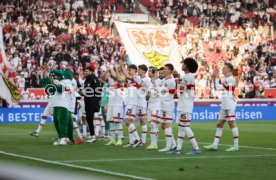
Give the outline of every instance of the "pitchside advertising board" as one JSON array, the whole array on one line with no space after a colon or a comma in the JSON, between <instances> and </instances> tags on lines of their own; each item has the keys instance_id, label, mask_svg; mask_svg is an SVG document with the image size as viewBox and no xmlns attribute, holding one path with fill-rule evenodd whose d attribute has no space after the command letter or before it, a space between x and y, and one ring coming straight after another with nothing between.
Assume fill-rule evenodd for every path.
<instances>
[{"instance_id":1,"label":"pitchside advertising board","mask_svg":"<svg viewBox=\"0 0 276 180\"><path fill-rule=\"evenodd\" d=\"M22 102L18 104L15 108L0 108L0 123L6 124L27 123L38 123L40 120L44 110L47 104L47 102L42 101L38 102L34 102L28 101L30 102ZM242 100L237 103L236 116L237 120L276 120L276 99L267 99L265 100ZM211 101L209 100L207 101L204 100L200 101L196 101L195 104L194 111L192 115L192 122L201 122L216 121L218 118L220 107L220 102L216 100ZM48 123L52 122L52 118L48 118L47 121ZM176 108L175 107L174 121L177 114Z\"/></svg>"}]
</instances>

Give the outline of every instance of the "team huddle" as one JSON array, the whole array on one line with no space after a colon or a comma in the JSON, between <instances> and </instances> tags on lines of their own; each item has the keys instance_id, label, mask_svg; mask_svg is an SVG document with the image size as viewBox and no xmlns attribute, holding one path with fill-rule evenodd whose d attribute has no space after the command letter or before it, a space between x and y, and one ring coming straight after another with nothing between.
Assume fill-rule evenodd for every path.
<instances>
[{"instance_id":1,"label":"team huddle","mask_svg":"<svg viewBox=\"0 0 276 180\"><path fill-rule=\"evenodd\" d=\"M98 78L93 74L93 70L89 67L85 69L85 73L86 78L82 81L77 82L78 77L73 78L68 75L70 71L66 70L66 66L60 70L52 69L50 73L50 78L42 80L41 84L45 87L46 91L49 96L49 101L41 120L38 129L29 134L37 137L45 124L47 117L52 116L58 136L53 145L66 145L72 143L79 144L85 142L84 137L87 137L87 124L88 124L90 135L86 142L93 143L102 135L109 141L106 145L110 146L114 145L126 147L146 147L147 150L158 150L158 139L159 129L164 130L166 146L157 151L170 153L171 154L181 154L183 142L185 138L189 140L194 150L186 154L193 155L200 154L201 151L197 142L194 134L190 126L194 104L195 88L195 74L199 66L193 58L187 58L182 61L182 69L185 74L183 78L177 82L173 76L174 66L171 64L164 64L163 78L161 79L159 75L160 71L154 67L148 67L144 65L137 66L132 64L127 66L125 62L120 59L115 65L111 65L102 72ZM208 150L217 150L224 124L227 120L232 131L234 141L234 145L225 151L235 151L239 150L238 140L239 136L235 118L235 105L233 92L235 87L235 80L232 75L233 67L230 63L225 63L222 72L225 78L219 81L218 75L218 71L215 71L213 76L215 84L215 90L221 91L221 108L214 141L211 145L203 147ZM178 95L176 123L178 124L178 136L175 141L172 128L175 105L175 96ZM124 118L128 133L128 143L123 145L123 120ZM138 133L135 122L138 118L141 126L141 132ZM55 89L53 97L48 91L54 91L49 88L49 84L54 85ZM148 132L150 132L150 144L146 145L146 140ZM77 135L76 141L73 138L73 129ZM81 128L77 127L81 124Z\"/></svg>"}]
</instances>

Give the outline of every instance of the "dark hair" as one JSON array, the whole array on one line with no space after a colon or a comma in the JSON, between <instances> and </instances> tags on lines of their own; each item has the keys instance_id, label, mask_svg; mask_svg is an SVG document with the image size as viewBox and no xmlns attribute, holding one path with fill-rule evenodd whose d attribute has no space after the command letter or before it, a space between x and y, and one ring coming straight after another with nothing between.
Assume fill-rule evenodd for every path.
<instances>
[{"instance_id":1,"label":"dark hair","mask_svg":"<svg viewBox=\"0 0 276 180\"><path fill-rule=\"evenodd\" d=\"M157 70L159 71L163 71L164 69L164 67L162 67Z\"/></svg>"},{"instance_id":2,"label":"dark hair","mask_svg":"<svg viewBox=\"0 0 276 180\"><path fill-rule=\"evenodd\" d=\"M183 61L183 62L186 66L190 72L195 73L196 72L198 68L198 64L195 59L191 58L185 58Z\"/></svg>"},{"instance_id":3,"label":"dark hair","mask_svg":"<svg viewBox=\"0 0 276 180\"><path fill-rule=\"evenodd\" d=\"M90 72L94 72L94 69L90 67L86 67L85 70L89 70Z\"/></svg>"},{"instance_id":4,"label":"dark hair","mask_svg":"<svg viewBox=\"0 0 276 180\"><path fill-rule=\"evenodd\" d=\"M74 76L79 76L79 73L74 73Z\"/></svg>"},{"instance_id":5,"label":"dark hair","mask_svg":"<svg viewBox=\"0 0 276 180\"><path fill-rule=\"evenodd\" d=\"M166 67L172 71L174 70L174 66L173 65L169 63L170 64L166 64L165 67Z\"/></svg>"},{"instance_id":6,"label":"dark hair","mask_svg":"<svg viewBox=\"0 0 276 180\"><path fill-rule=\"evenodd\" d=\"M144 64L140 65L137 67L142 70L146 73L148 71L148 67Z\"/></svg>"},{"instance_id":7,"label":"dark hair","mask_svg":"<svg viewBox=\"0 0 276 180\"><path fill-rule=\"evenodd\" d=\"M132 64L128 66L128 69L134 69L137 73L137 66L134 64Z\"/></svg>"},{"instance_id":8,"label":"dark hair","mask_svg":"<svg viewBox=\"0 0 276 180\"><path fill-rule=\"evenodd\" d=\"M230 63L226 62L225 65L230 69L231 73L234 69L233 65Z\"/></svg>"}]
</instances>

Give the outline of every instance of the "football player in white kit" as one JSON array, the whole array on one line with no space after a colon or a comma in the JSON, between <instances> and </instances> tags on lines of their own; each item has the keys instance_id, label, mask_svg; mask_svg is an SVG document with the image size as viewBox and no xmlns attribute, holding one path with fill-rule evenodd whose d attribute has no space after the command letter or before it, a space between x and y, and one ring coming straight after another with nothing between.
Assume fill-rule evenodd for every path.
<instances>
[{"instance_id":1,"label":"football player in white kit","mask_svg":"<svg viewBox=\"0 0 276 180\"><path fill-rule=\"evenodd\" d=\"M233 69L234 69L232 64L230 63L225 63L224 68L223 66L222 72L225 78L224 79L220 84L219 79L218 71L214 71L215 90L222 91L221 104L221 108L219 116L219 119L217 123L217 127L215 136L213 144L206 146L204 146L205 149L212 150L217 150L220 139L222 135L223 127L226 121L228 121L228 123L232 131L233 139L233 146L225 150L228 151L237 151L239 150L239 146L238 142L239 138L239 134L237 126L235 119L235 109L236 107L234 99L235 81L235 79L232 74Z\"/></svg>"},{"instance_id":2,"label":"football player in white kit","mask_svg":"<svg viewBox=\"0 0 276 180\"><path fill-rule=\"evenodd\" d=\"M138 104L137 108L139 121L140 121L141 129L141 138L142 144L139 145L141 146L145 146L146 142L147 130L147 119L146 115L147 109L147 103L146 96L151 83L151 82L150 78L146 76L148 69L146 65L143 64L138 66L138 75L140 76L141 82L141 87L138 92Z\"/></svg>"},{"instance_id":3,"label":"football player in white kit","mask_svg":"<svg viewBox=\"0 0 276 180\"><path fill-rule=\"evenodd\" d=\"M125 110L126 118L126 124L128 128L129 136L129 143L123 147L136 147L142 145L142 142L138 134L136 127L134 123L136 119L136 116L140 114L138 110L139 103L138 99L139 99L138 93L140 93L138 91L141 87L141 80L139 76L137 74L137 66L133 64L132 64L128 66L128 70L125 68L123 63L121 63L121 68L124 76L125 76L128 88L128 93L127 95L125 104L126 104Z\"/></svg>"},{"instance_id":4,"label":"football player in white kit","mask_svg":"<svg viewBox=\"0 0 276 180\"><path fill-rule=\"evenodd\" d=\"M115 145L119 146L122 145L123 131L123 127L122 123L123 119L123 99L121 94L123 86L123 84L120 80L120 78L117 78L118 71L118 67L117 65L114 72L114 70L113 66L111 66L109 71L107 71L101 75L101 80L109 83L109 96L107 114L107 120L109 123L110 127L109 131L111 140L105 145ZM117 143L115 138L116 138L115 134L116 130L118 133L118 138Z\"/></svg>"},{"instance_id":5,"label":"football player in white kit","mask_svg":"<svg viewBox=\"0 0 276 180\"><path fill-rule=\"evenodd\" d=\"M175 67L171 64L166 64L164 68L164 71L165 77L162 81L162 85L160 89L160 94L161 106L160 111L161 109L160 120L162 129L165 131L166 147L163 148L158 151L163 152L174 150L176 148L176 144L175 140L173 136L172 127L172 123L174 112L175 103L174 102L174 94L176 94L176 84L175 80L172 76L172 73Z\"/></svg>"},{"instance_id":6,"label":"football player in white kit","mask_svg":"<svg viewBox=\"0 0 276 180\"><path fill-rule=\"evenodd\" d=\"M198 65L196 61L192 58L187 58L182 61L182 69L185 73L185 74L178 87L180 91L180 94L177 108L178 114L177 118L178 126L178 130L177 149L168 153L169 154L181 154L182 146L185 136L188 138L193 147L193 151L186 153L189 155L193 155L200 154L201 152L197 143L193 132L191 128L190 129L191 119L192 113L194 105L195 83L195 77L193 73L197 72L198 66Z\"/></svg>"},{"instance_id":7,"label":"football player in white kit","mask_svg":"<svg viewBox=\"0 0 276 180\"><path fill-rule=\"evenodd\" d=\"M162 80L158 77L158 71L155 67L151 67L149 68L149 72L148 74L151 79L151 85L149 89L149 94L148 107L147 114L148 122L150 122L150 145L145 149L149 150L153 150L158 149L158 144L157 146L159 129L160 115L160 109L161 103L159 93L158 91L162 84Z\"/></svg>"}]
</instances>

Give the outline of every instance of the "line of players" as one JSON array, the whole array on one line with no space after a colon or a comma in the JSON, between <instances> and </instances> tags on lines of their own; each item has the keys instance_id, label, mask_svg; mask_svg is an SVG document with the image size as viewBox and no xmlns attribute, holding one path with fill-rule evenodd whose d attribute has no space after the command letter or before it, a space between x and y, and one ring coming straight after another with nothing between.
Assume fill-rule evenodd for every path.
<instances>
[{"instance_id":1,"label":"line of players","mask_svg":"<svg viewBox=\"0 0 276 180\"><path fill-rule=\"evenodd\" d=\"M187 58L182 61L182 69L185 73L180 83L176 85L176 82L172 75L174 68L172 64L166 64L164 67L164 79L159 79L157 68L151 67L148 69L146 65L130 65L126 68L125 62L120 61L114 66L108 68L105 72L101 74L100 79L107 84L109 97L107 104L102 107L102 113L96 113L94 122L95 128L95 134L98 135L100 131L104 132L104 121L99 120L99 114L105 114L107 111L106 120L109 126L110 141L105 145L122 145L123 133L123 115L125 115L129 138L129 142L123 147L140 147L146 145L147 127L147 122L150 122L150 144L145 149L152 150L158 149L158 143L159 125L164 130L166 146L158 151L163 152L168 152L168 154L181 154L182 146L184 138L188 138L193 147L193 151L186 153L191 155L200 154L201 152L193 132L190 126L192 113L194 104L195 82L194 74L198 68L197 62L191 58ZM222 106L217 126L215 138L213 144L203 147L209 150L217 150L218 145L224 124L227 120L231 128L234 140L234 146L225 150L230 151L235 151L239 150L238 141L238 131L235 119L235 105L233 93L235 85L235 80L232 75L233 67L230 63L225 63L223 70L225 78L221 83L218 78L218 72L215 70L214 77L216 90L223 91L222 96ZM172 124L175 104L174 99L175 94L179 95L177 110L178 135L176 143L173 135ZM84 141L76 123L74 123L74 128L78 137L76 141L76 145ZM141 127L141 137L138 133L134 122L138 117ZM38 129L32 133L39 133L45 122L41 122ZM84 104L81 104L81 110L80 114L84 116L83 108ZM86 135L86 126L85 123L82 129ZM123 92L127 86L127 93ZM148 78L146 75L148 70ZM125 112L123 111L125 105Z\"/></svg>"}]
</instances>

